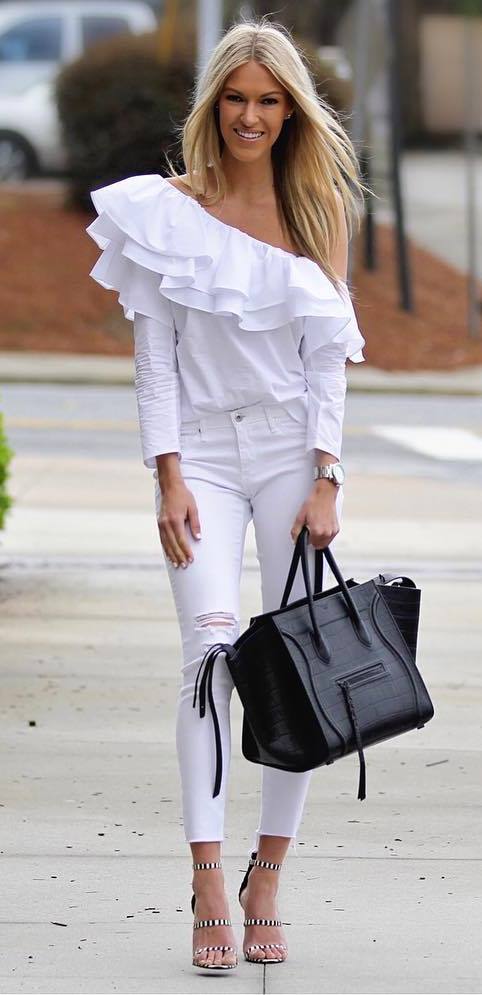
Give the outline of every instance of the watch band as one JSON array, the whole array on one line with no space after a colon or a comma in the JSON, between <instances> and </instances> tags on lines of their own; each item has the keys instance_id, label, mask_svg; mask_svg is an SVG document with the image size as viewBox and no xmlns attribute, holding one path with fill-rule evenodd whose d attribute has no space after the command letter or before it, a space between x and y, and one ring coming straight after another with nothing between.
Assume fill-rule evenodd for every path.
<instances>
[{"instance_id":1,"label":"watch band","mask_svg":"<svg viewBox=\"0 0 482 995\"><path fill-rule=\"evenodd\" d=\"M340 461L336 464L318 465L313 468L313 478L315 481L319 479L329 479L338 486L342 484L345 478L344 469Z\"/></svg>"}]
</instances>

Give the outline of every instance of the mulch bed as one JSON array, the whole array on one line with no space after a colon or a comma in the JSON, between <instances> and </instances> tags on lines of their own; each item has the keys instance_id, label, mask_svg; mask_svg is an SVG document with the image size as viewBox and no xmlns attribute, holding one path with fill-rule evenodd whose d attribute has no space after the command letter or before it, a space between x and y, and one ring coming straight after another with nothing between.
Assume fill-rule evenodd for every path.
<instances>
[{"instance_id":1,"label":"mulch bed","mask_svg":"<svg viewBox=\"0 0 482 995\"><path fill-rule=\"evenodd\" d=\"M125 320L116 295L98 286L88 275L100 252L84 230L94 216L64 207L65 192L54 186L44 191L0 189L0 207L3 223L0 240L2 278L0 282L0 349L116 355L130 355L132 351L132 324ZM360 326L367 343L364 353L369 364L387 370L447 370L482 363L482 339L469 339L467 329L467 281L459 272L412 243L410 247L410 258L414 280L415 311L409 314L399 308L396 278L396 257L392 229L380 224L377 228L378 269L370 273L360 265L361 239L358 240L358 257L352 280L353 299Z\"/></svg>"}]
</instances>

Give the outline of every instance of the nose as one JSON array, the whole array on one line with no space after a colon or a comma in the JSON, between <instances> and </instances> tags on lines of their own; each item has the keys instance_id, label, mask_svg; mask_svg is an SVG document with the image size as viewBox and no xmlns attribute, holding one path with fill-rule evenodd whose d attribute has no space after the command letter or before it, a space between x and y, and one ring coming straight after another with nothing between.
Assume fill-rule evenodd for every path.
<instances>
[{"instance_id":1,"label":"nose","mask_svg":"<svg viewBox=\"0 0 482 995\"><path fill-rule=\"evenodd\" d=\"M242 113L242 120L243 124L247 127L253 127L258 119L258 115L255 102L250 102L248 101Z\"/></svg>"}]
</instances>

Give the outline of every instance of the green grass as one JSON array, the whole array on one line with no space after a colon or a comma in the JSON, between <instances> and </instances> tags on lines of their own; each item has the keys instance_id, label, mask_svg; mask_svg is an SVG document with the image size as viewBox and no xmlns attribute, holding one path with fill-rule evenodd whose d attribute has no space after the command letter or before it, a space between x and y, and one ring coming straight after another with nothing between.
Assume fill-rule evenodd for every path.
<instances>
[{"instance_id":1,"label":"green grass","mask_svg":"<svg viewBox=\"0 0 482 995\"><path fill-rule=\"evenodd\" d=\"M12 500L8 494L7 489L7 481L9 474L8 467L14 452L9 448L3 429L3 420L0 413L0 529L4 528L4 523L7 511L12 506Z\"/></svg>"}]
</instances>

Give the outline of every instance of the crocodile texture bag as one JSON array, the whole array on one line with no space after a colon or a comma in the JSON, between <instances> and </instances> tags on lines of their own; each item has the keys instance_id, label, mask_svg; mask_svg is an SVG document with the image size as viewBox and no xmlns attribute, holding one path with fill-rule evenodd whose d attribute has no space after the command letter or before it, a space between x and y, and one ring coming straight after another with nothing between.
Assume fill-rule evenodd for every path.
<instances>
[{"instance_id":1,"label":"crocodile texture bag","mask_svg":"<svg viewBox=\"0 0 482 995\"><path fill-rule=\"evenodd\" d=\"M199 714L205 715L207 698L211 709L216 743L216 771L213 798L219 793L222 774L221 740L212 691L213 666L217 655L223 653L243 706L242 752L249 761L297 773L328 764L357 750L360 764L358 799L366 798L364 747L422 726L435 714L432 701L415 662L421 593L412 580L403 576L380 574L363 584L344 579L329 547L316 551L314 593L310 584L307 550L308 529L304 525L297 540L280 608L251 618L249 626L233 644L217 643L210 647L199 668L193 702L195 707L199 681ZM300 559L307 597L287 604ZM339 584L322 591L323 556Z\"/></svg>"}]
</instances>

